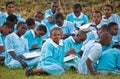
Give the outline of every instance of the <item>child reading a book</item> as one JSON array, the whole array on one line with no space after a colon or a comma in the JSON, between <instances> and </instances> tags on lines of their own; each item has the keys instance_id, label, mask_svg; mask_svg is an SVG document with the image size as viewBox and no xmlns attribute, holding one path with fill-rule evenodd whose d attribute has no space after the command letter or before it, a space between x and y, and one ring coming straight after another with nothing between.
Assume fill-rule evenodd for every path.
<instances>
[{"instance_id":1,"label":"child reading a book","mask_svg":"<svg viewBox=\"0 0 120 79\"><path fill-rule=\"evenodd\" d=\"M7 35L13 32L14 24L11 22L7 22L9 21L5 22L1 28L0 29L0 62L3 62L4 60L6 55L5 50L5 39Z\"/></svg>"},{"instance_id":2,"label":"child reading a book","mask_svg":"<svg viewBox=\"0 0 120 79\"><path fill-rule=\"evenodd\" d=\"M120 66L120 45L114 45L116 46L112 46L114 47L103 52L104 53L101 57L97 66L97 73L100 74L105 74L103 75L112 74L118 74L119 76L120 72L120 68L119 70Z\"/></svg>"},{"instance_id":3,"label":"child reading a book","mask_svg":"<svg viewBox=\"0 0 120 79\"><path fill-rule=\"evenodd\" d=\"M103 32L100 36L100 40L99 41L95 41L95 40L91 42L91 41L86 44L86 45L81 48L81 52L82 50L83 52L81 59L79 60L78 67L78 72L81 74L90 74L95 75L95 73L97 62L101 56L102 54L102 46L104 45L109 46L111 42L112 38L112 35L108 32Z\"/></svg>"},{"instance_id":4,"label":"child reading a book","mask_svg":"<svg viewBox=\"0 0 120 79\"><path fill-rule=\"evenodd\" d=\"M23 36L27 29L27 26L25 22L24 22L19 25L17 25L17 31L10 34L6 37L5 42L6 50L7 54L6 52L5 65L9 68L14 69L21 68L32 67L36 65L39 59L40 58L35 58L27 60L23 60L25 59L19 57L19 55L23 54L27 52L28 52L28 43L27 39L23 38Z\"/></svg>"},{"instance_id":5,"label":"child reading a book","mask_svg":"<svg viewBox=\"0 0 120 79\"><path fill-rule=\"evenodd\" d=\"M28 45L29 49L40 48L42 47L42 45L44 38L43 36L47 33L47 30L45 25L40 25L40 26L33 30L33 29L27 31L24 35L24 36L28 41Z\"/></svg>"},{"instance_id":6,"label":"child reading a book","mask_svg":"<svg viewBox=\"0 0 120 79\"><path fill-rule=\"evenodd\" d=\"M65 48L67 55L66 53L66 57L70 55L71 55L71 53L78 57L78 53L80 50L82 46L82 42L86 39L86 33L83 31L78 31L78 32L75 36L71 36L64 40L65 44ZM65 63L64 65L66 69L70 69L70 67L73 67L77 69L77 64L78 60L77 59L73 59L75 60L71 60L66 62Z\"/></svg>"},{"instance_id":7,"label":"child reading a book","mask_svg":"<svg viewBox=\"0 0 120 79\"><path fill-rule=\"evenodd\" d=\"M56 27L51 30L49 42L46 42L44 46L44 43L43 46L41 50L41 56L37 66L37 69L31 70L33 69L26 69L25 73L26 75L27 76L41 74L47 73L53 75L59 75L63 73L65 71L63 67L63 59L65 55L64 46L64 44L62 40L62 30L60 28Z\"/></svg>"}]
</instances>

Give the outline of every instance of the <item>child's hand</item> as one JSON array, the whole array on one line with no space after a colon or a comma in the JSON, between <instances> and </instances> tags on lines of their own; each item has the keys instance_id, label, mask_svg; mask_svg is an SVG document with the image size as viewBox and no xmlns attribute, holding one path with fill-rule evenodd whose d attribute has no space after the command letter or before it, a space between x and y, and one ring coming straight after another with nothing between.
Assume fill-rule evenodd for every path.
<instances>
[{"instance_id":1,"label":"child's hand","mask_svg":"<svg viewBox=\"0 0 120 79\"><path fill-rule=\"evenodd\" d=\"M0 46L0 53L4 52L4 46Z\"/></svg>"},{"instance_id":2,"label":"child's hand","mask_svg":"<svg viewBox=\"0 0 120 79\"><path fill-rule=\"evenodd\" d=\"M75 49L72 48L72 49L67 52L67 56L73 54L71 55L75 55L75 51L76 53Z\"/></svg>"},{"instance_id":3,"label":"child's hand","mask_svg":"<svg viewBox=\"0 0 120 79\"><path fill-rule=\"evenodd\" d=\"M39 47L35 44L33 45L32 46L33 50L34 48L38 48Z\"/></svg>"},{"instance_id":4,"label":"child's hand","mask_svg":"<svg viewBox=\"0 0 120 79\"><path fill-rule=\"evenodd\" d=\"M23 68L27 68L28 67L27 63L21 60L19 60Z\"/></svg>"}]
</instances>

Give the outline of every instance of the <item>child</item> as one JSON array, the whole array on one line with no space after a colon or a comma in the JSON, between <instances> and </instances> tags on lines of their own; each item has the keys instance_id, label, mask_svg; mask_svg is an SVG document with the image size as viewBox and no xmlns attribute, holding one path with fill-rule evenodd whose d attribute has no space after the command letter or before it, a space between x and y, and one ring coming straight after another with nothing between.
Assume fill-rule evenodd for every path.
<instances>
[{"instance_id":1,"label":"child","mask_svg":"<svg viewBox=\"0 0 120 79\"><path fill-rule=\"evenodd\" d=\"M14 24L10 22L7 21L7 23L6 21L0 29L0 63L2 61L3 62L5 58L6 55L5 50L5 39L7 35L13 32L13 30Z\"/></svg>"},{"instance_id":2,"label":"child","mask_svg":"<svg viewBox=\"0 0 120 79\"><path fill-rule=\"evenodd\" d=\"M55 2L51 2L51 8L45 11L45 14L44 21L43 21L48 28L49 32L52 27L53 25L54 27L55 23L54 17L57 12L59 12L60 8L59 10L59 6L58 2L54 1Z\"/></svg>"},{"instance_id":3,"label":"child","mask_svg":"<svg viewBox=\"0 0 120 79\"><path fill-rule=\"evenodd\" d=\"M13 14L16 15L17 18L20 23L21 21L24 22L24 19L20 17L22 16L20 14L16 14L14 13L15 9L15 5L14 2L10 1L6 3L6 8L7 12L4 13L6 19L9 15ZM6 20L5 19L5 21L6 21Z\"/></svg>"},{"instance_id":4,"label":"child","mask_svg":"<svg viewBox=\"0 0 120 79\"><path fill-rule=\"evenodd\" d=\"M115 45L114 48L109 49L105 51L104 52L104 53L101 57L97 66L97 72L98 74L102 74L106 75L111 73L112 74L120 74L120 46L119 45Z\"/></svg>"},{"instance_id":5,"label":"child","mask_svg":"<svg viewBox=\"0 0 120 79\"><path fill-rule=\"evenodd\" d=\"M47 32L46 26L42 25L41 25L34 30L32 29L26 32L24 36L28 41L28 45L29 49L40 48L41 48L44 38L43 37Z\"/></svg>"},{"instance_id":6,"label":"child","mask_svg":"<svg viewBox=\"0 0 120 79\"><path fill-rule=\"evenodd\" d=\"M43 13L39 11L35 13L34 16L34 21L40 22L41 23L43 19Z\"/></svg>"},{"instance_id":7,"label":"child","mask_svg":"<svg viewBox=\"0 0 120 79\"><path fill-rule=\"evenodd\" d=\"M98 29L97 27L100 26L100 23L102 19L102 13L99 11L94 11L92 15L93 18L91 23L84 24L84 25L80 27L80 29L86 32L95 31L99 30Z\"/></svg>"},{"instance_id":8,"label":"child","mask_svg":"<svg viewBox=\"0 0 120 79\"><path fill-rule=\"evenodd\" d=\"M114 22L118 24L118 28L119 27L117 36L114 37L117 41L119 44L120 42L119 36L120 38L119 34L120 36L120 19L119 15L115 14L113 14L113 6L112 6L108 4L107 3L104 7L104 14L105 14L102 18L100 25L107 24L111 23L109 22ZM99 26L98 28L100 28Z\"/></svg>"},{"instance_id":9,"label":"child","mask_svg":"<svg viewBox=\"0 0 120 79\"><path fill-rule=\"evenodd\" d=\"M31 29L35 29L36 27L36 26L35 22L33 18L28 18L27 20L26 18L26 23L28 27L29 31Z\"/></svg>"},{"instance_id":10,"label":"child","mask_svg":"<svg viewBox=\"0 0 120 79\"><path fill-rule=\"evenodd\" d=\"M74 24L68 21L64 20L63 14L61 13L56 13L55 18L56 25L52 27L58 27L62 29L63 33L63 39L64 39L70 36L74 36L75 35L75 31Z\"/></svg>"},{"instance_id":11,"label":"child","mask_svg":"<svg viewBox=\"0 0 120 79\"><path fill-rule=\"evenodd\" d=\"M53 75L59 75L63 73L65 71L63 67L63 59L65 55L64 46L64 44L62 40L61 41L62 37L62 30L60 28L56 27L54 28L53 28L50 34L50 38L48 43L47 41L44 46L44 43L43 46L41 50L41 55L39 63L38 61L37 69L32 70L30 69L26 69L25 74L27 75L25 76L30 76L31 74L35 75L36 74L40 74L47 73Z\"/></svg>"},{"instance_id":12,"label":"child","mask_svg":"<svg viewBox=\"0 0 120 79\"><path fill-rule=\"evenodd\" d=\"M83 24L87 24L88 22L88 17L82 12L82 8L80 4L76 3L75 5L74 3L73 9L73 13L71 13L66 16L66 20L74 23L74 26L79 29Z\"/></svg>"},{"instance_id":13,"label":"child","mask_svg":"<svg viewBox=\"0 0 120 79\"><path fill-rule=\"evenodd\" d=\"M92 31L88 33L87 32L87 37L85 41L83 42L84 46L86 44L91 40L98 40L101 33L104 32L108 31L107 26L108 25L104 25L99 29L97 30L99 31Z\"/></svg>"},{"instance_id":14,"label":"child","mask_svg":"<svg viewBox=\"0 0 120 79\"><path fill-rule=\"evenodd\" d=\"M75 36L71 36L64 40L65 44L65 49L67 54L65 55L67 56L72 54L70 53L75 54L75 56L79 57L78 51L79 52L82 46L82 42L86 39L86 33L83 31L78 31L78 32ZM66 69L70 69L70 67L75 67L73 68L77 69L77 65L78 61L76 58L75 60L71 61L73 60L66 62L65 61L65 65L64 63Z\"/></svg>"},{"instance_id":15,"label":"child","mask_svg":"<svg viewBox=\"0 0 120 79\"><path fill-rule=\"evenodd\" d=\"M102 54L102 46L104 45L109 46L111 42L112 37L110 33L106 32L103 32L100 36L100 40L98 41L92 41L91 43L91 41L81 48L81 50L83 53L81 59L79 60L78 69L79 73L84 74L90 74L95 75L95 71L97 63L97 59L98 61ZM81 51L80 54L81 56Z\"/></svg>"},{"instance_id":16,"label":"child","mask_svg":"<svg viewBox=\"0 0 120 79\"><path fill-rule=\"evenodd\" d=\"M5 65L9 68L14 69L21 68L32 67L36 65L39 59L40 58L35 58L27 60L24 59L19 57L19 55L23 54L27 52L28 52L28 44L27 39L23 38L23 36L27 29L27 26L25 22L23 23L22 23L19 25L17 25L17 31L12 33L7 36L5 40L6 52L7 52L5 60Z\"/></svg>"}]
</instances>

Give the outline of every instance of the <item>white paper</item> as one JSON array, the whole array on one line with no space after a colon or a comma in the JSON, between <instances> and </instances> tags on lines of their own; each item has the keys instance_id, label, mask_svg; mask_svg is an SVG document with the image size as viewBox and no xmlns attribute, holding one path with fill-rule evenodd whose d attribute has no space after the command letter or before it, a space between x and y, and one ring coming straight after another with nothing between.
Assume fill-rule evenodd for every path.
<instances>
[{"instance_id":1,"label":"white paper","mask_svg":"<svg viewBox=\"0 0 120 79\"><path fill-rule=\"evenodd\" d=\"M92 23L87 23L89 24L85 24L80 27L80 30L84 30L89 28L91 24Z\"/></svg>"},{"instance_id":2,"label":"white paper","mask_svg":"<svg viewBox=\"0 0 120 79\"><path fill-rule=\"evenodd\" d=\"M35 52L28 52L21 55L21 57L25 58L23 59L28 59L36 57L39 57L40 56L40 52L39 52L33 51Z\"/></svg>"},{"instance_id":3,"label":"white paper","mask_svg":"<svg viewBox=\"0 0 120 79\"><path fill-rule=\"evenodd\" d=\"M78 57L74 55L70 55L65 57L64 58L64 62L66 62L77 58Z\"/></svg>"}]
</instances>

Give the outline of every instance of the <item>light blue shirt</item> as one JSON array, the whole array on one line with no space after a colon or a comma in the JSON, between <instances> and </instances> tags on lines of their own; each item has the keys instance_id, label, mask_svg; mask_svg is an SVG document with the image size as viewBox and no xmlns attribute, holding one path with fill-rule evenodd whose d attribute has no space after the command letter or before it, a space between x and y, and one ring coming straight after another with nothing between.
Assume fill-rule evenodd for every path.
<instances>
[{"instance_id":1,"label":"light blue shirt","mask_svg":"<svg viewBox=\"0 0 120 79\"><path fill-rule=\"evenodd\" d=\"M120 70L120 50L116 49L117 48L112 48L110 49L109 49L105 51L104 52L104 53L101 57L99 61L99 63L97 67L97 70L105 70L112 71L119 70L120 72L119 68Z\"/></svg>"},{"instance_id":2,"label":"light blue shirt","mask_svg":"<svg viewBox=\"0 0 120 79\"><path fill-rule=\"evenodd\" d=\"M34 30L28 30L24 35L24 36L28 41L28 45L29 49L31 49L33 45L37 45L38 48L41 48L42 46L43 40L44 40L43 36L40 37L36 37Z\"/></svg>"},{"instance_id":3,"label":"light blue shirt","mask_svg":"<svg viewBox=\"0 0 120 79\"><path fill-rule=\"evenodd\" d=\"M73 14L75 13L71 13L66 16L66 20L74 23L75 26L79 28L79 26L80 28L82 24L87 24L88 22L88 17L83 13L81 13L79 17L77 17Z\"/></svg>"},{"instance_id":4,"label":"light blue shirt","mask_svg":"<svg viewBox=\"0 0 120 79\"><path fill-rule=\"evenodd\" d=\"M56 27L58 27L62 29L64 35L65 34L75 34L76 32L75 31L74 24L71 22L64 20L64 21L63 25L59 27L56 23L55 27L54 25L53 28ZM52 29L51 28L51 30L52 30Z\"/></svg>"},{"instance_id":5,"label":"light blue shirt","mask_svg":"<svg viewBox=\"0 0 120 79\"><path fill-rule=\"evenodd\" d=\"M65 55L64 49L64 45L62 39L59 43L59 45L58 45L51 40L53 39L49 39L49 42L46 42L44 46L44 43L43 46L41 50L41 54L40 61L38 63L37 68L40 69L42 68L43 70L44 71L50 74L55 75L59 75L64 72L64 69L62 68L63 64L63 59Z\"/></svg>"},{"instance_id":6,"label":"light blue shirt","mask_svg":"<svg viewBox=\"0 0 120 79\"><path fill-rule=\"evenodd\" d=\"M95 42L95 41L91 41L89 42L84 46L80 49L83 51L83 54L80 60L79 59L78 68L78 72L82 74L90 74L90 72L87 66L86 62L88 58L92 61L92 64L91 64L93 68L93 70L96 70L96 67L97 61L100 57L102 53L102 48L101 44Z\"/></svg>"},{"instance_id":7,"label":"light blue shirt","mask_svg":"<svg viewBox=\"0 0 120 79\"><path fill-rule=\"evenodd\" d=\"M72 36L68 37L68 38L64 40L65 44L65 50L68 50L66 51L67 53L70 49L74 48L72 49L75 49L77 57L78 55L78 54L82 46L82 43L78 44L77 44Z\"/></svg>"},{"instance_id":8,"label":"light blue shirt","mask_svg":"<svg viewBox=\"0 0 120 79\"><path fill-rule=\"evenodd\" d=\"M49 22L47 18L50 17L54 18L55 16L55 14L50 10L52 9L49 9L45 11L45 14L43 22L48 28L49 32L50 30L55 24L55 22Z\"/></svg>"}]
</instances>

